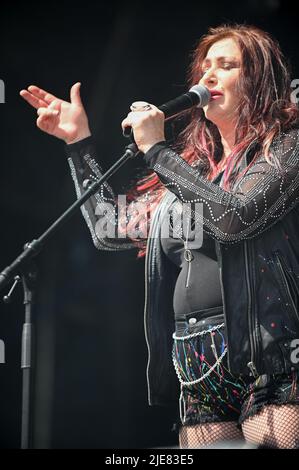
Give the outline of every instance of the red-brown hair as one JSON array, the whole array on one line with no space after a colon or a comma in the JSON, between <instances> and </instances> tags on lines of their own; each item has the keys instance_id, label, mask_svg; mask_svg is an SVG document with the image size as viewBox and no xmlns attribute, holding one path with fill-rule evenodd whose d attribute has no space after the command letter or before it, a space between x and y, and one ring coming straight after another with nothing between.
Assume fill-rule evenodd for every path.
<instances>
[{"instance_id":1,"label":"red-brown hair","mask_svg":"<svg viewBox=\"0 0 299 470\"><path fill-rule=\"evenodd\" d=\"M188 76L188 85L192 86L198 83L202 76L202 63L206 56L208 51L213 44L223 39L230 38L234 39L241 51L241 71L237 86L237 91L241 97L239 105L235 145L232 152L228 158L224 174L224 189L229 191L233 181L242 177L249 167L242 173L237 172L243 153L250 144L255 141L255 152L249 166L253 165L258 155L262 153L270 164L280 168L278 159L268 151L274 138L281 132L298 125L299 119L299 111L297 105L291 101L291 82L289 66L284 57L277 41L268 34L254 26L242 25L236 25L223 25L209 29L208 33L202 37L192 54L192 59ZM211 180L215 178L219 172L217 164L222 155L222 146L218 128L210 121L206 119L203 111L198 108L193 108L184 115L188 120L188 124L180 134L175 148L188 163L201 166L202 173L207 179ZM130 198L138 201L147 193L148 203L148 209L152 214L166 191L155 172L151 174L137 182L134 191L129 192ZM136 219L131 221L131 225L135 225L143 218L149 214L140 214ZM139 251L139 257L145 253L146 239L143 246Z\"/></svg>"}]
</instances>

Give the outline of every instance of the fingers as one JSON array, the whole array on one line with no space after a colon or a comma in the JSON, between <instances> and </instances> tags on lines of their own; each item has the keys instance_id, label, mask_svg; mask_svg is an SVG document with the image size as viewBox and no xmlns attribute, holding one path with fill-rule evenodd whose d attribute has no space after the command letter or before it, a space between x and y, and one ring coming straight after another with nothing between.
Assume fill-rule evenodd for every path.
<instances>
[{"instance_id":1,"label":"fingers","mask_svg":"<svg viewBox=\"0 0 299 470\"><path fill-rule=\"evenodd\" d=\"M43 107L39 107L37 111L38 116L44 116L44 118L55 117L57 117L59 114L59 110L55 109L52 109L48 107L47 108Z\"/></svg>"},{"instance_id":2,"label":"fingers","mask_svg":"<svg viewBox=\"0 0 299 470\"><path fill-rule=\"evenodd\" d=\"M134 125L141 123L145 120L149 118L153 118L159 115L165 114L161 111L155 106L151 104L149 110L142 111L144 110L131 111L123 121L122 120L121 126L123 130L127 127L134 127Z\"/></svg>"},{"instance_id":3,"label":"fingers","mask_svg":"<svg viewBox=\"0 0 299 470\"><path fill-rule=\"evenodd\" d=\"M30 85L26 91L25 89L20 91L20 96L22 96L30 105L36 109L40 108L41 107L46 107L51 104L54 100L59 101L55 96L50 94L38 87L34 85Z\"/></svg>"},{"instance_id":4,"label":"fingers","mask_svg":"<svg viewBox=\"0 0 299 470\"><path fill-rule=\"evenodd\" d=\"M122 130L124 131L124 129L131 126L132 125L131 121L129 117L129 114L121 123Z\"/></svg>"},{"instance_id":5,"label":"fingers","mask_svg":"<svg viewBox=\"0 0 299 470\"><path fill-rule=\"evenodd\" d=\"M28 91L37 98L43 101L49 105L53 100L57 100L58 98L42 89L34 85L32 85L28 87Z\"/></svg>"},{"instance_id":6,"label":"fingers","mask_svg":"<svg viewBox=\"0 0 299 470\"><path fill-rule=\"evenodd\" d=\"M80 90L81 84L82 83L78 82L71 87L70 95L71 103L79 106L83 106L80 94Z\"/></svg>"},{"instance_id":7,"label":"fingers","mask_svg":"<svg viewBox=\"0 0 299 470\"><path fill-rule=\"evenodd\" d=\"M30 105L36 109L40 108L41 107L46 107L47 105L47 103L41 99L35 96L31 93L26 90L21 90L20 92L20 96L26 100Z\"/></svg>"},{"instance_id":8,"label":"fingers","mask_svg":"<svg viewBox=\"0 0 299 470\"><path fill-rule=\"evenodd\" d=\"M127 117L122 121L121 126L123 130L128 127L134 127L135 124L141 123L144 118L144 115L150 113L147 111L148 112L141 111L137 111L139 112L132 112L128 113Z\"/></svg>"},{"instance_id":9,"label":"fingers","mask_svg":"<svg viewBox=\"0 0 299 470\"><path fill-rule=\"evenodd\" d=\"M40 108L37 110L38 118L36 122L37 126L38 127L42 130L44 131L52 134L54 130L57 126L59 122L59 114L60 114L58 110L51 109L47 108Z\"/></svg>"},{"instance_id":10,"label":"fingers","mask_svg":"<svg viewBox=\"0 0 299 470\"><path fill-rule=\"evenodd\" d=\"M49 132L51 128L51 121L47 116L43 115L42 115L40 116L39 116L36 122L37 127L43 131L45 132Z\"/></svg>"},{"instance_id":11,"label":"fingers","mask_svg":"<svg viewBox=\"0 0 299 470\"><path fill-rule=\"evenodd\" d=\"M51 103L47 108L47 109L52 110L57 110L59 113L61 110L61 106L62 102L60 100L56 99L51 102Z\"/></svg>"}]
</instances>

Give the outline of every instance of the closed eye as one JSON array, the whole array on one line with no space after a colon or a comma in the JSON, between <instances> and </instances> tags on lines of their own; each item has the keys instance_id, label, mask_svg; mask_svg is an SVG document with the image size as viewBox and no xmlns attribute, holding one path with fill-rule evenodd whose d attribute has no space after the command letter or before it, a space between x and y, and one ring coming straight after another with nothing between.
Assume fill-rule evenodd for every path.
<instances>
[{"instance_id":1,"label":"closed eye","mask_svg":"<svg viewBox=\"0 0 299 470\"><path fill-rule=\"evenodd\" d=\"M222 68L227 69L233 68L233 64L228 63L224 63L222 66Z\"/></svg>"},{"instance_id":2,"label":"closed eye","mask_svg":"<svg viewBox=\"0 0 299 470\"><path fill-rule=\"evenodd\" d=\"M232 62L230 62L222 61L218 63L220 68L224 69L225 70L229 70L233 68L237 68L240 66L239 62L234 61ZM206 74L210 69L211 67L209 66L207 66L202 68L202 74Z\"/></svg>"}]
</instances>

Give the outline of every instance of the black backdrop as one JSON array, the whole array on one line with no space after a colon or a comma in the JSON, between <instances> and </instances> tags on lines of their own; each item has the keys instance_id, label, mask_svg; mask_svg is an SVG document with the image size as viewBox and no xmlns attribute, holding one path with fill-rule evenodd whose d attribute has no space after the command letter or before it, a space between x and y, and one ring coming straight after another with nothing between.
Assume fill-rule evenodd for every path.
<instances>
[{"instance_id":1,"label":"black backdrop","mask_svg":"<svg viewBox=\"0 0 299 470\"><path fill-rule=\"evenodd\" d=\"M19 90L31 84L36 84L67 100L71 84L82 81L82 96L89 116L102 164L106 169L121 153L125 143L119 126L133 100L141 99L160 104L185 91L185 78L190 52L198 39L210 26L225 22L246 22L262 27L274 35L293 64L293 78L298 77L299 57L297 53L295 3L277 0L215 1L210 2L184 2L176 6L171 2L82 2L81 6L76 2L1 2L1 38L0 77L5 83L5 104L0 104L1 127L0 218L1 229L0 270L8 265L21 250L24 243L41 234L74 199L74 192L62 143L35 128L35 113L19 96ZM34 408L35 412L34 447L42 448L144 448L176 445L176 436L171 431L173 416L172 410L148 407L145 372L147 353L143 330L144 261L136 259L136 252L105 253L94 248L82 217L79 213L56 236L38 259L39 274L38 299L36 308L37 354ZM20 341L24 314L20 287L9 307L0 303L0 339L5 342L6 364L0 364L0 448L18 448L20 443L21 401ZM112 180L116 191L122 192L127 182L142 163L137 161L128 163Z\"/></svg>"}]
</instances>

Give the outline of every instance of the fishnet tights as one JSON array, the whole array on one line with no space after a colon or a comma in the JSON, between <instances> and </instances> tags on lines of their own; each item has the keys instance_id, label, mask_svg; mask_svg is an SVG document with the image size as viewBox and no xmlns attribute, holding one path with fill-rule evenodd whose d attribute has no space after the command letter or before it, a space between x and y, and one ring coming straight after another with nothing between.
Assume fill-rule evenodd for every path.
<instances>
[{"instance_id":1,"label":"fishnet tights","mask_svg":"<svg viewBox=\"0 0 299 470\"><path fill-rule=\"evenodd\" d=\"M180 431L179 438L179 442L180 448L193 448L204 447L213 444L217 442L224 441L242 440L244 439L241 431L237 427L237 422L221 422L219 423L209 423L190 426L183 426Z\"/></svg>"},{"instance_id":2,"label":"fishnet tights","mask_svg":"<svg viewBox=\"0 0 299 470\"><path fill-rule=\"evenodd\" d=\"M246 440L249 443L259 446L287 449L292 449L299 448L299 405L267 405L257 414L247 419L242 426L242 433L237 427L236 422L207 423L207 424L188 426L183 426L180 431L179 442L181 448L196 448L208 446L218 442L242 441Z\"/></svg>"},{"instance_id":3,"label":"fishnet tights","mask_svg":"<svg viewBox=\"0 0 299 470\"><path fill-rule=\"evenodd\" d=\"M289 404L287 405L268 405L262 409L259 413L247 419L242 426L242 430L246 441L254 444L272 448L291 449L299 448L299 406Z\"/></svg>"}]
</instances>

